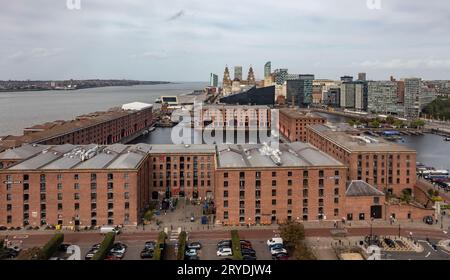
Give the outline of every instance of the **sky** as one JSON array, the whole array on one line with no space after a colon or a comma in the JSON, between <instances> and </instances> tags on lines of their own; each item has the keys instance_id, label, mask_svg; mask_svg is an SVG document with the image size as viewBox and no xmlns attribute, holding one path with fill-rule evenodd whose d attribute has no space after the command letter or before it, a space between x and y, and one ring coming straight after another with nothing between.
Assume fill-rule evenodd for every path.
<instances>
[{"instance_id":1,"label":"sky","mask_svg":"<svg viewBox=\"0 0 450 280\"><path fill-rule=\"evenodd\" d=\"M243 65L245 77L249 66L253 66L257 79L263 79L263 66L266 61L272 61L272 69L288 68L290 73L316 74L316 78L338 79L342 75L355 75L359 72L366 72L369 79L379 80L388 79L392 75L398 78L419 77L426 79L450 79L450 1L442 0L267 0L126 0L2 0L0 12L0 80L18 79L47 80L95 78L182 81L208 81L210 73L217 73L221 80L225 66Z\"/></svg>"}]
</instances>

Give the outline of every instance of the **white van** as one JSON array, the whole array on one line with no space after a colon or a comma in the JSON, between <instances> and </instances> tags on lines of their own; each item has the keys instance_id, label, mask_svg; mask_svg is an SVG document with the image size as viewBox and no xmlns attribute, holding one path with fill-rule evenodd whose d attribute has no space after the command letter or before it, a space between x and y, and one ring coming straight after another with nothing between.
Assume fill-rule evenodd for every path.
<instances>
[{"instance_id":1,"label":"white van","mask_svg":"<svg viewBox=\"0 0 450 280\"><path fill-rule=\"evenodd\" d=\"M118 234L120 233L120 228L111 226L102 226L100 229L100 233L102 234L106 234L112 232Z\"/></svg>"},{"instance_id":2,"label":"white van","mask_svg":"<svg viewBox=\"0 0 450 280\"><path fill-rule=\"evenodd\" d=\"M283 245L283 239L281 238L276 237L272 238L268 240L267 241L267 246L271 247L272 246L276 244L280 244Z\"/></svg>"}]
</instances>

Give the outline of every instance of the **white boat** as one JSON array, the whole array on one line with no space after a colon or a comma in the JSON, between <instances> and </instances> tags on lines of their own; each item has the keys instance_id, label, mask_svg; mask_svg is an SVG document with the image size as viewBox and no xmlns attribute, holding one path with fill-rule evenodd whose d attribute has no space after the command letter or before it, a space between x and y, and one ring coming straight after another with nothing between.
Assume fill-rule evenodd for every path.
<instances>
[{"instance_id":1,"label":"white boat","mask_svg":"<svg viewBox=\"0 0 450 280\"><path fill-rule=\"evenodd\" d=\"M450 137L446 137L445 139L444 137L444 141L450 141Z\"/></svg>"},{"instance_id":2,"label":"white boat","mask_svg":"<svg viewBox=\"0 0 450 280\"><path fill-rule=\"evenodd\" d=\"M155 130L157 128L153 126L154 127L152 127L147 131L150 132L151 132Z\"/></svg>"}]
</instances>

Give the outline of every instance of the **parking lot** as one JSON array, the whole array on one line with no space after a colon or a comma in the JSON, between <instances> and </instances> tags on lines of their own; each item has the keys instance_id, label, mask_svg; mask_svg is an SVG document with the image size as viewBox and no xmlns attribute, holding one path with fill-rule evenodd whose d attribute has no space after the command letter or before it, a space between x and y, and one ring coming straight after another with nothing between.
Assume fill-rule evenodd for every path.
<instances>
[{"instance_id":1,"label":"parking lot","mask_svg":"<svg viewBox=\"0 0 450 280\"><path fill-rule=\"evenodd\" d=\"M222 239L215 239L207 240L202 242L202 248L199 252L198 256L199 256L200 260L222 260L228 258L233 258L231 257L217 257L217 243L222 240L227 240L227 238ZM269 250L266 244L266 240L260 240L251 239L247 241L251 241L253 248L256 252L257 260L272 260L271 255ZM189 242L199 241L197 240L189 240Z\"/></svg>"}]
</instances>

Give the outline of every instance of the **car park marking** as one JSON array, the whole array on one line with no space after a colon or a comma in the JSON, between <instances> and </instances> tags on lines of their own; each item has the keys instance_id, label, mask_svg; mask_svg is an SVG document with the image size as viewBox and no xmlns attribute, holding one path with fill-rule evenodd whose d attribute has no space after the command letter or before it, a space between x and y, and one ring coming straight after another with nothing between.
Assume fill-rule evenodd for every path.
<instances>
[{"instance_id":1,"label":"car park marking","mask_svg":"<svg viewBox=\"0 0 450 280\"><path fill-rule=\"evenodd\" d=\"M30 236L28 235L15 235L14 234L13 239L26 239Z\"/></svg>"}]
</instances>

